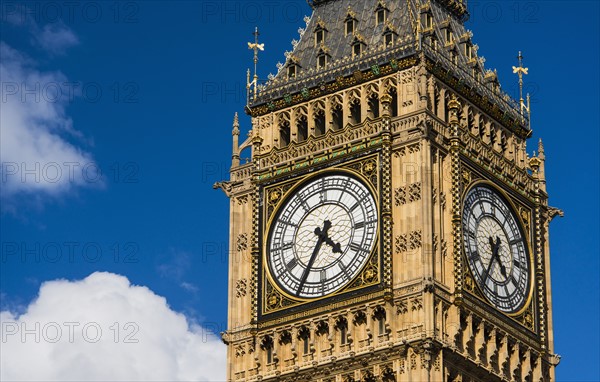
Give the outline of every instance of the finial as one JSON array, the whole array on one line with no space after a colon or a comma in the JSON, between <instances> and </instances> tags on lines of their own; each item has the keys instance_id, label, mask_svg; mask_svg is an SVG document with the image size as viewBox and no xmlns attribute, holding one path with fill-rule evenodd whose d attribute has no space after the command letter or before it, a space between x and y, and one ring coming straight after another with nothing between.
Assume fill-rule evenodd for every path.
<instances>
[{"instance_id":1,"label":"finial","mask_svg":"<svg viewBox=\"0 0 600 382\"><path fill-rule=\"evenodd\" d=\"M450 102L449 100L448 105L449 109L459 109L461 105L456 96L456 95L453 94L451 97Z\"/></svg>"},{"instance_id":2,"label":"finial","mask_svg":"<svg viewBox=\"0 0 600 382\"><path fill-rule=\"evenodd\" d=\"M239 137L240 133L239 126L239 121L238 114L236 111L234 115L232 135L233 136L232 141L232 167L239 166L240 162L240 158Z\"/></svg>"},{"instance_id":3,"label":"finial","mask_svg":"<svg viewBox=\"0 0 600 382\"><path fill-rule=\"evenodd\" d=\"M540 155L544 154L544 148L543 143L541 138L540 137L538 144L538 151Z\"/></svg>"},{"instance_id":4,"label":"finial","mask_svg":"<svg viewBox=\"0 0 600 382\"><path fill-rule=\"evenodd\" d=\"M235 135L239 135L240 132L239 127L239 119L238 114L236 111L234 115L233 126L233 134Z\"/></svg>"},{"instance_id":5,"label":"finial","mask_svg":"<svg viewBox=\"0 0 600 382\"><path fill-rule=\"evenodd\" d=\"M525 102L523 98L523 75L528 75L528 68L523 67L523 58L522 53L520 50L517 58L519 62L519 66L517 67L513 66L513 73L518 75L519 79L520 104L521 117L524 117L524 111L528 112L528 116L529 122L531 117L530 102L530 97L527 93L527 106L525 106Z\"/></svg>"},{"instance_id":6,"label":"finial","mask_svg":"<svg viewBox=\"0 0 600 382\"><path fill-rule=\"evenodd\" d=\"M541 161L538 157L534 155L533 157L529 159L529 165L536 175L539 169L542 162Z\"/></svg>"},{"instance_id":7,"label":"finial","mask_svg":"<svg viewBox=\"0 0 600 382\"><path fill-rule=\"evenodd\" d=\"M264 51L264 43L259 45L258 41L259 31L257 26L252 34L256 37L254 42L248 42L248 48L254 51L254 56L253 60L254 64L254 74L253 79L250 83L248 75L247 89L248 97L250 92L250 88L253 87L253 94L255 98L257 93L258 78L257 71L258 55L258 51ZM249 103L249 99L248 98L247 103Z\"/></svg>"}]
</instances>

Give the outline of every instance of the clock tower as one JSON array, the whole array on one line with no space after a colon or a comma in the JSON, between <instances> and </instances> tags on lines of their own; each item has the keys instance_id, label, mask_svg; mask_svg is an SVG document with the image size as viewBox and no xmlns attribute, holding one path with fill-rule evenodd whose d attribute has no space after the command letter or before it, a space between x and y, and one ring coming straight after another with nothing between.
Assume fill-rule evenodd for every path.
<instances>
[{"instance_id":1,"label":"clock tower","mask_svg":"<svg viewBox=\"0 0 600 382\"><path fill-rule=\"evenodd\" d=\"M228 381L307 381L330 382L369 381L552 381L560 357L554 354L548 231L549 222L562 211L547 205L544 150L540 140L535 154L527 155L526 142L531 135L528 102L516 102L502 91L495 72L485 68L464 22L468 16L465 0L314 0L309 2L314 11L276 74L263 83L248 74L248 104L245 110L253 122L247 139L240 139L238 115L234 117L232 166L229 180L215 184L230 197L228 328L221 336L228 347ZM248 45L256 54L265 47L256 40ZM521 66L513 68L520 77L528 71Z\"/></svg>"}]
</instances>

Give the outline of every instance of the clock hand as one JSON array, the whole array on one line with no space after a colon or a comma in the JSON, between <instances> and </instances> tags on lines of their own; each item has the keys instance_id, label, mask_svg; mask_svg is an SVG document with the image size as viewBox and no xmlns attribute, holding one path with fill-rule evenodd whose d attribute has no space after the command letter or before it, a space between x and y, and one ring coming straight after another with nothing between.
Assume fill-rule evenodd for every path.
<instances>
[{"instance_id":1,"label":"clock hand","mask_svg":"<svg viewBox=\"0 0 600 382\"><path fill-rule=\"evenodd\" d=\"M497 260L500 267L501 274L506 278L507 277L506 272L506 268L503 264L499 256L499 252L501 244L500 238L496 235L496 241L492 248L492 256ZM494 243L492 238L490 236L490 243Z\"/></svg>"},{"instance_id":2,"label":"clock hand","mask_svg":"<svg viewBox=\"0 0 600 382\"><path fill-rule=\"evenodd\" d=\"M315 235L317 235L318 239L315 247L307 265L302 275L298 289L296 294L298 297L305 283L309 273L315 261L323 242L327 237L327 232L331 226L331 222L327 219L324 223L323 230L317 227L314 231Z\"/></svg>"},{"instance_id":3,"label":"clock hand","mask_svg":"<svg viewBox=\"0 0 600 382\"><path fill-rule=\"evenodd\" d=\"M331 247L332 247L334 253L342 253L340 242L336 243L328 236L328 230L332 227L332 223L328 220L327 219L324 223L324 227L322 231L318 228L315 229L315 234L320 237L322 237L323 241Z\"/></svg>"},{"instance_id":4,"label":"clock hand","mask_svg":"<svg viewBox=\"0 0 600 382\"><path fill-rule=\"evenodd\" d=\"M506 272L506 268L503 263L502 263L499 255L500 245L501 244L500 239L499 237L496 237L496 244L497 248L496 253L496 257L501 266L501 271L502 275L506 278L507 276Z\"/></svg>"},{"instance_id":5,"label":"clock hand","mask_svg":"<svg viewBox=\"0 0 600 382\"><path fill-rule=\"evenodd\" d=\"M343 253L341 249L341 245L338 241L338 243L335 243L328 237L325 238L325 243L332 247L332 252L337 253Z\"/></svg>"},{"instance_id":6,"label":"clock hand","mask_svg":"<svg viewBox=\"0 0 600 382\"><path fill-rule=\"evenodd\" d=\"M494 259L493 254L483 276L482 283L482 289L483 289L485 285L490 272L492 266L494 261Z\"/></svg>"}]
</instances>

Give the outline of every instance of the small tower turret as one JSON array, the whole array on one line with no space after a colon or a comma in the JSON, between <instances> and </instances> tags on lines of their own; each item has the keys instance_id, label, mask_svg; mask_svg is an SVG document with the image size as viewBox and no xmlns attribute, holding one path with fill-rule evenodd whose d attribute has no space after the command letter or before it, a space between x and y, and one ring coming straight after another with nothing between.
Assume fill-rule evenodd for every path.
<instances>
[{"instance_id":1,"label":"small tower turret","mask_svg":"<svg viewBox=\"0 0 600 382\"><path fill-rule=\"evenodd\" d=\"M546 191L545 167L545 155L543 143L541 138L540 137L538 144L538 158L540 161L539 173L540 187L541 190Z\"/></svg>"},{"instance_id":2,"label":"small tower turret","mask_svg":"<svg viewBox=\"0 0 600 382\"><path fill-rule=\"evenodd\" d=\"M234 115L233 127L232 134L233 138L232 159L232 167L239 166L240 162L239 143L239 133L240 135L238 115L237 111Z\"/></svg>"}]
</instances>

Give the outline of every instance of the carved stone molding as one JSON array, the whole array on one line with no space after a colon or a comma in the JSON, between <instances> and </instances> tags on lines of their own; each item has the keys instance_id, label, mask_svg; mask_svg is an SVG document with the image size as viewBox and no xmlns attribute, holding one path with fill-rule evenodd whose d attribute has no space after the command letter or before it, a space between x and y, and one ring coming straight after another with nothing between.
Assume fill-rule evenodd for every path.
<instances>
[{"instance_id":1,"label":"carved stone molding","mask_svg":"<svg viewBox=\"0 0 600 382\"><path fill-rule=\"evenodd\" d=\"M247 295L247 280L244 278L241 279L236 281L235 289L236 291L236 298L241 298Z\"/></svg>"}]
</instances>

